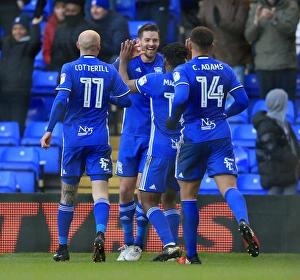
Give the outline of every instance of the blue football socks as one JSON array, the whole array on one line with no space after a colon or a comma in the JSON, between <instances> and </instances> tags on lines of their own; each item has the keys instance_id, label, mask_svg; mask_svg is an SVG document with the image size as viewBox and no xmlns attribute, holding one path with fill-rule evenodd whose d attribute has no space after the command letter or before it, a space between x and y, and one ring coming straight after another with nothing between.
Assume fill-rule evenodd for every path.
<instances>
[{"instance_id":1,"label":"blue football socks","mask_svg":"<svg viewBox=\"0 0 300 280\"><path fill-rule=\"evenodd\" d=\"M178 210L179 209L169 209L165 211L164 214L167 219L172 235L175 243L178 244L178 234L180 222L180 214Z\"/></svg>"},{"instance_id":2,"label":"blue football socks","mask_svg":"<svg viewBox=\"0 0 300 280\"><path fill-rule=\"evenodd\" d=\"M143 249L144 241L144 239L148 223L148 219L142 208L141 204L139 203L138 202L136 209L136 216L137 230L137 234L134 243L136 245Z\"/></svg>"},{"instance_id":3,"label":"blue football socks","mask_svg":"<svg viewBox=\"0 0 300 280\"><path fill-rule=\"evenodd\" d=\"M119 204L119 206L120 220L123 228L124 234L124 243L127 245L132 245L134 240L133 229L133 224L135 211L136 205L134 201L133 201L126 204Z\"/></svg>"},{"instance_id":4,"label":"blue football socks","mask_svg":"<svg viewBox=\"0 0 300 280\"><path fill-rule=\"evenodd\" d=\"M68 243L68 237L71 224L74 214L74 206L69 206L61 203L59 204L58 215L58 224L59 244L62 245L67 245Z\"/></svg>"},{"instance_id":5,"label":"blue football socks","mask_svg":"<svg viewBox=\"0 0 300 280\"><path fill-rule=\"evenodd\" d=\"M169 225L167 219L162 211L159 207L151 207L147 212L147 216L149 220L155 229L158 235L163 243L164 247L168 245L175 245L175 244L170 228L165 225Z\"/></svg>"},{"instance_id":6,"label":"blue football socks","mask_svg":"<svg viewBox=\"0 0 300 280\"><path fill-rule=\"evenodd\" d=\"M197 253L197 237L198 235L197 230L199 223L199 212L196 198L195 200L182 200L182 210L183 218L182 222L183 228L183 232L185 239L186 248L187 256L191 257Z\"/></svg>"},{"instance_id":7,"label":"blue football socks","mask_svg":"<svg viewBox=\"0 0 300 280\"><path fill-rule=\"evenodd\" d=\"M239 223L242 218L247 224L249 224L247 207L246 204L244 197L240 191L236 188L230 188L225 192L224 197L225 201L226 200L236 219L238 223Z\"/></svg>"},{"instance_id":8,"label":"blue football socks","mask_svg":"<svg viewBox=\"0 0 300 280\"><path fill-rule=\"evenodd\" d=\"M94 204L94 214L96 225L96 233L100 232L105 233L109 217L109 212L110 206L109 201L105 198L99 198Z\"/></svg>"}]
</instances>

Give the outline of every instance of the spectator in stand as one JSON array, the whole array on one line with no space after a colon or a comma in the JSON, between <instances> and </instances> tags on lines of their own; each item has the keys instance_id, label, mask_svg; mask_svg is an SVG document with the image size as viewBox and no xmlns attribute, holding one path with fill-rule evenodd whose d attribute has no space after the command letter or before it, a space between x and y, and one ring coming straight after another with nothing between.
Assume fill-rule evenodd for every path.
<instances>
[{"instance_id":1,"label":"spectator in stand","mask_svg":"<svg viewBox=\"0 0 300 280\"><path fill-rule=\"evenodd\" d=\"M260 92L260 96L263 100L269 91L275 88L280 88L285 90L288 94L290 100L295 100L296 90L296 79L298 68L296 49L295 35L299 19L299 11L297 3L293 0L259 0L251 7L245 30L245 38L253 44L254 63L255 71L259 85Z\"/></svg>"},{"instance_id":2,"label":"spectator in stand","mask_svg":"<svg viewBox=\"0 0 300 280\"><path fill-rule=\"evenodd\" d=\"M251 47L244 36L245 26L250 6L248 0L236 0L232 1L214 0L203 0L200 9L199 17L201 24L212 30L215 36L214 49L212 55L215 59L221 60L231 66L237 75L239 81L243 84L246 66L252 62Z\"/></svg>"},{"instance_id":3,"label":"spectator in stand","mask_svg":"<svg viewBox=\"0 0 300 280\"><path fill-rule=\"evenodd\" d=\"M14 20L21 12L24 6L30 2L30 0L1 0L0 3L0 27L2 27L4 32L4 36L11 34L11 32L12 24Z\"/></svg>"},{"instance_id":4,"label":"spectator in stand","mask_svg":"<svg viewBox=\"0 0 300 280\"><path fill-rule=\"evenodd\" d=\"M35 57L41 48L39 23L42 21L43 17L33 19L31 28L30 26L31 22L28 16L22 14L15 19L10 35L0 40L0 49L2 52L2 56L0 60L0 83L1 87L0 94L0 121L15 121L19 122L21 135L23 134L25 127L25 123L30 103L30 93L32 82L32 76Z\"/></svg>"},{"instance_id":5,"label":"spectator in stand","mask_svg":"<svg viewBox=\"0 0 300 280\"><path fill-rule=\"evenodd\" d=\"M65 5L64 0L55 0L54 5L54 12L48 17L47 22L45 26L44 36L43 43L43 58L45 65L49 65L51 61L51 52L54 35L55 31L58 26L62 24L65 18Z\"/></svg>"},{"instance_id":6,"label":"spectator in stand","mask_svg":"<svg viewBox=\"0 0 300 280\"><path fill-rule=\"evenodd\" d=\"M159 49L161 50L167 43L167 39L166 41L167 36L169 19L169 9L170 1L168 0L136 0L136 5L137 13L136 20L150 20L154 21L157 25L160 31L160 45Z\"/></svg>"},{"instance_id":7,"label":"spectator in stand","mask_svg":"<svg viewBox=\"0 0 300 280\"><path fill-rule=\"evenodd\" d=\"M91 0L91 14L93 21L98 27L98 32L102 38L101 43L101 50L99 59L108 63L113 63L119 55L121 43L125 41L130 38L128 22L123 16L116 12L110 9L109 0Z\"/></svg>"},{"instance_id":8,"label":"spectator in stand","mask_svg":"<svg viewBox=\"0 0 300 280\"><path fill-rule=\"evenodd\" d=\"M268 190L268 194L273 195L278 195L282 194L287 195L297 195L298 175L298 170L300 155L300 148L296 136L286 118L286 112L288 104L288 95L283 89L274 89L269 92L266 97L266 104L269 112L259 110L253 118L252 122L257 132L256 153L258 164L258 169L261 179L261 184L264 189Z\"/></svg>"},{"instance_id":9,"label":"spectator in stand","mask_svg":"<svg viewBox=\"0 0 300 280\"><path fill-rule=\"evenodd\" d=\"M76 60L79 55L79 50L74 47L76 44L78 37L80 33L86 30L92 30L96 31L97 27L92 23L86 20L83 9L85 0L66 0L65 11L65 19L64 24L56 28L53 41L51 53L51 62L47 69L55 71L60 71L63 64L71 61Z\"/></svg>"}]
</instances>

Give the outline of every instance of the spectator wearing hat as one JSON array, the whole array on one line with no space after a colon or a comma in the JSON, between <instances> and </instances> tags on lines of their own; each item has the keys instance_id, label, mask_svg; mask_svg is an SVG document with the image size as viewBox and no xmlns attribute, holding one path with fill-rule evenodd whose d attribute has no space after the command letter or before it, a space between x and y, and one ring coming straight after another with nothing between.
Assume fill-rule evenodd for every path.
<instances>
[{"instance_id":1,"label":"spectator wearing hat","mask_svg":"<svg viewBox=\"0 0 300 280\"><path fill-rule=\"evenodd\" d=\"M33 19L31 24L30 20L26 15L22 14L14 20L11 35L9 35L0 40L0 48L2 52L2 56L0 62L0 121L17 121L20 126L20 132L23 133L25 127L25 123L30 103L30 91L32 83L32 76L35 57L41 48L39 23L42 21L43 17Z\"/></svg>"},{"instance_id":2,"label":"spectator wearing hat","mask_svg":"<svg viewBox=\"0 0 300 280\"><path fill-rule=\"evenodd\" d=\"M0 3L0 26L3 30L4 36L9 35L11 32L12 24L14 20L21 12L24 6L30 2L30 0L1 0Z\"/></svg>"},{"instance_id":3,"label":"spectator wearing hat","mask_svg":"<svg viewBox=\"0 0 300 280\"><path fill-rule=\"evenodd\" d=\"M86 30L92 30L97 31L97 26L91 22L85 19L84 8L85 0L64 0L66 4L65 7L65 19L64 23L56 28L53 41L51 52L51 61L47 70L60 71L62 65L66 63L77 59L79 55L79 51L76 47L77 40L80 33Z\"/></svg>"},{"instance_id":4,"label":"spectator wearing hat","mask_svg":"<svg viewBox=\"0 0 300 280\"><path fill-rule=\"evenodd\" d=\"M43 43L43 58L45 65L49 65L51 61L51 52L54 35L56 29L59 25L63 24L65 17L65 4L63 0L55 0L54 5L54 12L48 17L47 22L45 26L44 36Z\"/></svg>"},{"instance_id":5,"label":"spectator wearing hat","mask_svg":"<svg viewBox=\"0 0 300 280\"><path fill-rule=\"evenodd\" d=\"M101 37L101 51L99 59L108 63L113 63L118 56L120 51L120 44L130 38L128 23L127 19L117 12L110 9L109 0L91 0L91 7L90 9L93 22L97 25L97 30Z\"/></svg>"}]
</instances>

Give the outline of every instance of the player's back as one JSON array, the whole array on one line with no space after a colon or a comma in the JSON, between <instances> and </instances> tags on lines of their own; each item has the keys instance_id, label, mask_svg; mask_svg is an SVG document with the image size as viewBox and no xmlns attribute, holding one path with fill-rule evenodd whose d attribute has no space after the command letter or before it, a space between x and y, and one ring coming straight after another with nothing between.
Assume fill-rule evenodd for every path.
<instances>
[{"instance_id":1,"label":"player's back","mask_svg":"<svg viewBox=\"0 0 300 280\"><path fill-rule=\"evenodd\" d=\"M173 97L174 97L174 84L172 74L172 72L164 74L149 74L137 80L136 85L139 91L144 95L150 99L150 103L152 119L151 131L148 154L166 158L174 158L176 154L176 144L179 140L180 136L180 125L178 124L178 130L169 130L166 128L165 121L170 115Z\"/></svg>"},{"instance_id":2,"label":"player's back","mask_svg":"<svg viewBox=\"0 0 300 280\"><path fill-rule=\"evenodd\" d=\"M128 91L127 87L124 83L114 67L99 60L93 56L81 56L78 60L65 64L62 69L61 82L57 89L60 90L64 89L70 91L70 95L64 121L64 125L68 130L68 135L65 135L69 141L68 143L72 143L77 146L76 141L82 144L99 144L103 138L103 142L107 142L107 121L110 96L111 92L120 96ZM89 136L88 138L83 136Z\"/></svg>"},{"instance_id":3,"label":"player's back","mask_svg":"<svg viewBox=\"0 0 300 280\"><path fill-rule=\"evenodd\" d=\"M174 71L175 87L179 84L187 84L190 86L188 104L183 115L184 122L183 126L189 131L184 130L185 135L190 139L201 142L209 140L227 137L230 137L230 133L225 113L225 104L228 93L241 85L231 67L226 64L206 56L204 57L196 57L187 63L179 66Z\"/></svg>"}]
</instances>

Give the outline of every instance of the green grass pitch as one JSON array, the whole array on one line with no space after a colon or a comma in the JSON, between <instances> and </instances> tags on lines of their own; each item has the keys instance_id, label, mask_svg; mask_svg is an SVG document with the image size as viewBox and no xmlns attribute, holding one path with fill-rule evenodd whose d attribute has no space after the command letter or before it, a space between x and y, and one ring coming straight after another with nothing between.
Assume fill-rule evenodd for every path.
<instances>
[{"instance_id":1,"label":"green grass pitch","mask_svg":"<svg viewBox=\"0 0 300 280\"><path fill-rule=\"evenodd\" d=\"M109 253L107 254L105 263L93 263L91 253L74 253L70 252L70 262L55 262L52 258L53 254L47 253L22 253L4 254L0 255L0 279L17 280L55 280L59 279L66 280L86 280L90 279L97 280L172 280L183 279L192 280L197 279L202 280L232 280L239 279L246 280L271 279L296 280L300 280L300 254L265 254L261 253L257 258L252 258L246 253L198 253L202 261L202 265L180 265L176 262L150 262L156 254L143 253L142 259L137 262L117 262L118 253Z\"/></svg>"}]
</instances>

